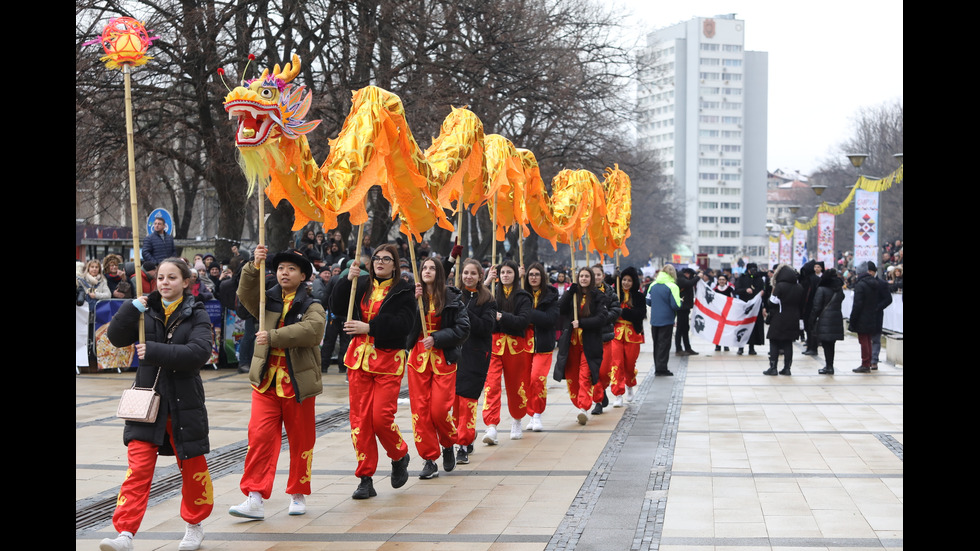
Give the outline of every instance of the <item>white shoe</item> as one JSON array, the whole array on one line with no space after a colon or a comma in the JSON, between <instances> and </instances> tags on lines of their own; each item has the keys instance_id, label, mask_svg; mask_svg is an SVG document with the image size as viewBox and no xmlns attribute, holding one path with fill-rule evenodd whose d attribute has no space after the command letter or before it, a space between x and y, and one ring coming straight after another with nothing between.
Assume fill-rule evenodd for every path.
<instances>
[{"instance_id":1,"label":"white shoe","mask_svg":"<svg viewBox=\"0 0 980 551\"><path fill-rule=\"evenodd\" d=\"M517 440L522 439L523 435L521 424L520 420L514 419L513 418L512 423L510 436L511 440Z\"/></svg>"},{"instance_id":2,"label":"white shoe","mask_svg":"<svg viewBox=\"0 0 980 551\"><path fill-rule=\"evenodd\" d=\"M255 520L264 520L264 503L261 496L253 495L253 491L242 504L235 506L229 507L229 514L233 516Z\"/></svg>"},{"instance_id":3,"label":"white shoe","mask_svg":"<svg viewBox=\"0 0 980 551\"><path fill-rule=\"evenodd\" d=\"M288 514L291 515L304 515L306 512L306 502L305 495L301 494L292 494Z\"/></svg>"},{"instance_id":4,"label":"white shoe","mask_svg":"<svg viewBox=\"0 0 980 551\"><path fill-rule=\"evenodd\" d=\"M539 432L543 431L543 425L541 419L541 413L536 413L532 418L531 422L529 423L531 426L531 430L535 432Z\"/></svg>"},{"instance_id":5,"label":"white shoe","mask_svg":"<svg viewBox=\"0 0 980 551\"><path fill-rule=\"evenodd\" d=\"M626 397L627 402L632 402L634 398L634 387L627 387L626 392L626 393L627 399Z\"/></svg>"},{"instance_id":6,"label":"white shoe","mask_svg":"<svg viewBox=\"0 0 980 551\"><path fill-rule=\"evenodd\" d=\"M100 542L100 551L131 551L133 547L132 535L127 535L128 533L120 533L115 539L105 538Z\"/></svg>"},{"instance_id":7,"label":"white shoe","mask_svg":"<svg viewBox=\"0 0 980 551\"><path fill-rule=\"evenodd\" d=\"M179 544L178 549L180 551L196 551L199 549L204 538L204 532L200 523L196 524L188 524L186 528L185 535Z\"/></svg>"},{"instance_id":8,"label":"white shoe","mask_svg":"<svg viewBox=\"0 0 980 551\"><path fill-rule=\"evenodd\" d=\"M496 425L489 425L484 433L483 442L488 445L497 445L498 441Z\"/></svg>"},{"instance_id":9,"label":"white shoe","mask_svg":"<svg viewBox=\"0 0 980 551\"><path fill-rule=\"evenodd\" d=\"M580 409L577 416L577 420L580 425L586 425L588 418L588 412L584 409Z\"/></svg>"},{"instance_id":10,"label":"white shoe","mask_svg":"<svg viewBox=\"0 0 980 551\"><path fill-rule=\"evenodd\" d=\"M619 408L623 407L623 396L615 396L612 404L614 408Z\"/></svg>"}]
</instances>

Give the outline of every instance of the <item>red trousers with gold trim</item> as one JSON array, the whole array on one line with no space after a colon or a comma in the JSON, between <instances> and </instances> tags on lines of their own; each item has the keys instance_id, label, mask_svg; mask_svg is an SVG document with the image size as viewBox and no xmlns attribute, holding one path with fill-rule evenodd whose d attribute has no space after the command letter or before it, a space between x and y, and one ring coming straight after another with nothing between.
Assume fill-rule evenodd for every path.
<instances>
[{"instance_id":1,"label":"red trousers with gold trim","mask_svg":"<svg viewBox=\"0 0 980 551\"><path fill-rule=\"evenodd\" d=\"M407 370L415 445L421 458L433 461L441 456L441 448L451 448L456 442L456 421L452 411L456 396L455 391L456 372L445 374L435 374L429 365L420 373L411 365Z\"/></svg>"},{"instance_id":2,"label":"red trousers with gold trim","mask_svg":"<svg viewBox=\"0 0 980 551\"><path fill-rule=\"evenodd\" d=\"M484 393L484 399L483 420L485 425L496 425L500 423L501 397L501 375L506 390L509 412L512 418L520 421L526 415L527 401L527 391L530 382L531 354L524 352L515 354L507 353L500 355L491 355Z\"/></svg>"},{"instance_id":3,"label":"red trousers with gold trim","mask_svg":"<svg viewBox=\"0 0 980 551\"><path fill-rule=\"evenodd\" d=\"M536 353L532 354L531 368L528 397L527 414L531 415L543 413L547 404L547 381L551 371L552 363L552 352Z\"/></svg>"},{"instance_id":4,"label":"red trousers with gold trim","mask_svg":"<svg viewBox=\"0 0 980 551\"><path fill-rule=\"evenodd\" d=\"M158 454L158 446L144 441L132 440L127 447L128 469L117 499L117 505L113 515L113 525L117 532L129 532L136 535L146 510L152 481ZM186 522L192 524L200 523L209 516L213 508L213 487L205 456L201 455L183 460L177 459L177 465L181 473L182 481L182 494L180 516ZM171 445L176 451L176 446L173 442L171 419L167 419L167 432L171 440Z\"/></svg>"},{"instance_id":5,"label":"red trousers with gold trim","mask_svg":"<svg viewBox=\"0 0 980 551\"><path fill-rule=\"evenodd\" d=\"M287 494L311 495L311 473L313 449L315 445L315 397L309 397L299 403L293 398L282 398L271 388L263 393L253 390L252 395L251 414L248 427L248 448L239 489L246 495L253 491L259 492L265 500L270 498L281 448L281 436L284 427L287 437L290 459L286 490Z\"/></svg>"},{"instance_id":6,"label":"red trousers with gold trim","mask_svg":"<svg viewBox=\"0 0 980 551\"><path fill-rule=\"evenodd\" d=\"M588 409L593 402L593 385L591 381L591 372L585 355L582 346L578 344L573 344L569 348L565 371L565 379L571 401L578 409Z\"/></svg>"},{"instance_id":7,"label":"red trousers with gold trim","mask_svg":"<svg viewBox=\"0 0 980 551\"><path fill-rule=\"evenodd\" d=\"M476 423L478 404L478 400L456 395L454 407L454 414L457 420L457 443L461 446L466 446L472 444L476 438Z\"/></svg>"},{"instance_id":8,"label":"red trousers with gold trim","mask_svg":"<svg viewBox=\"0 0 980 551\"><path fill-rule=\"evenodd\" d=\"M612 340L612 353L616 378L616 382L612 387L612 391L615 396L622 396L625 392L625 387L634 387L638 384L636 379L637 375L636 363L640 352L640 347L641 343L632 343L618 339Z\"/></svg>"},{"instance_id":9,"label":"red trousers with gold trim","mask_svg":"<svg viewBox=\"0 0 980 551\"><path fill-rule=\"evenodd\" d=\"M351 436L357 460L356 477L373 476L377 470L379 441L391 460L400 460L408 451L408 445L404 440L396 423L397 401L401 385L402 375L368 373L362 369L348 369Z\"/></svg>"}]
</instances>

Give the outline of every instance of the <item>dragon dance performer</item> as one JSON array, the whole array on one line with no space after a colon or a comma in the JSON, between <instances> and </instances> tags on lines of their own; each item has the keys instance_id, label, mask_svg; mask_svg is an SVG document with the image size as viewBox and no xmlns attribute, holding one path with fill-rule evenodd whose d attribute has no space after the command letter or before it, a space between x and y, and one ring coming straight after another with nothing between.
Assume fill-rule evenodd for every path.
<instances>
[{"instance_id":1,"label":"dragon dance performer","mask_svg":"<svg viewBox=\"0 0 980 551\"><path fill-rule=\"evenodd\" d=\"M594 283L594 274L590 268L584 267L578 271L577 280L559 300L559 314L569 321L560 339L556 358L555 373L556 380L565 379L572 403L579 409L577 421L584 426L588 420L588 408L593 402L593 387L598 381L603 352L602 343L602 331L607 313L604 294L598 291ZM578 310L578 319L574 319L574 308Z\"/></svg>"},{"instance_id":2,"label":"dragon dance performer","mask_svg":"<svg viewBox=\"0 0 980 551\"><path fill-rule=\"evenodd\" d=\"M467 464L476 436L477 402L486 382L491 356L492 333L496 320L497 308L496 303L491 294L484 284L482 265L474 259L467 259L462 264L461 281L463 286L462 299L466 307L470 328L470 335L461 351L456 374L456 397L454 407L454 414L457 419L457 438L458 448L456 458L457 464Z\"/></svg>"},{"instance_id":3,"label":"dragon dance performer","mask_svg":"<svg viewBox=\"0 0 980 551\"><path fill-rule=\"evenodd\" d=\"M267 258L268 248L260 244L255 251L254 260L243 268L237 293L242 306L255 317L264 315L267 330L256 333L255 346L249 370L249 378L252 386L251 411L248 429L248 446L240 488L247 497L242 504L229 508L229 515L256 520L264 520L264 500L270 498L281 448L281 435L284 427L289 443L290 464L286 492L291 495L289 515L301 515L306 513L306 496L311 494L311 477L312 455L316 440L315 423L315 396L322 392L320 342L324 333L326 318L325 311L321 304L310 296L305 283L312 275L312 265L299 251L286 251L276 254L272 260L272 268L276 275L277 284L266 291L265 312L259 312L259 278L264 276L258 267Z\"/></svg>"},{"instance_id":4,"label":"dragon dance performer","mask_svg":"<svg viewBox=\"0 0 980 551\"><path fill-rule=\"evenodd\" d=\"M494 294L498 308L492 339L492 353L484 393L483 422L488 425L482 441L489 445L497 445L497 426L501 417L501 375L507 394L509 412L512 418L511 429L511 439L523 438L521 422L526 413L533 343L533 330L528 327L532 299L529 293L521 288L517 281L518 266L513 260L506 260L499 266L499 283L495 285ZM498 274L497 267L491 267L484 283L488 285Z\"/></svg>"},{"instance_id":5,"label":"dragon dance performer","mask_svg":"<svg viewBox=\"0 0 980 551\"><path fill-rule=\"evenodd\" d=\"M598 382L593 389L593 400L595 404L592 414L601 414L609 402L606 390L612 384L616 383L621 374L612 371L612 342L615 336L615 322L619 319L621 312L615 289L605 281L605 274L601 264L597 264L592 267L596 289L605 296L606 311L604 323L602 329L602 360Z\"/></svg>"},{"instance_id":6,"label":"dragon dance performer","mask_svg":"<svg viewBox=\"0 0 980 551\"><path fill-rule=\"evenodd\" d=\"M355 302L352 318L344 323L344 332L353 336L343 360L348 370L351 435L357 461L355 473L361 481L352 496L356 499L366 499L377 495L373 485L373 476L377 469L379 440L392 462L391 486L400 489L408 480L409 449L394 419L397 411L397 400L407 360L406 344L408 331L417 315L412 285L397 276L399 261L398 250L394 244L385 244L375 248L368 274L360 276L360 268L356 263L351 266L347 278L339 280L333 291L330 305L337 311L347 311L352 282L356 281Z\"/></svg>"},{"instance_id":7,"label":"dragon dance performer","mask_svg":"<svg viewBox=\"0 0 980 551\"><path fill-rule=\"evenodd\" d=\"M538 261L530 265L525 274L525 288L532 294L532 308L529 313L530 326L533 331L533 350L528 397L527 415L531 416L526 429L538 432L543 430L541 415L547 406L547 379L552 366L552 357L556 342L556 326L558 322L558 290L546 282L544 266Z\"/></svg>"},{"instance_id":8,"label":"dragon dance performer","mask_svg":"<svg viewBox=\"0 0 980 551\"><path fill-rule=\"evenodd\" d=\"M157 418L152 424L126 420L123 437L127 450L128 472L121 486L112 523L119 533L115 539L105 538L99 543L102 551L133 550L133 538L145 514L158 455L175 455L182 478L182 497L180 516L187 524L185 536L178 546L180 550L197 550L205 536L200 523L210 515L213 507L213 488L205 456L210 451L204 389L199 370L210 357L213 335L210 319L202 304L196 303L188 289L191 277L190 268L180 258L167 258L159 265L156 278L157 290L124 304L110 322L107 335L112 345L120 348L136 343L139 337L139 314L144 312L145 342L135 345L139 363L136 375L136 387L154 387L161 398Z\"/></svg>"},{"instance_id":9,"label":"dragon dance performer","mask_svg":"<svg viewBox=\"0 0 980 551\"><path fill-rule=\"evenodd\" d=\"M447 286L442 262L427 257L420 266L420 283L415 284L415 299L421 298L426 327L423 332L421 318L415 317L415 323L407 342L414 344L409 353L408 384L416 448L424 463L419 479L430 479L438 476L438 468L435 461L439 456L442 447L443 468L448 472L455 468L456 421L452 414L456 395L456 371L462 343L467 339L470 329L467 309L461 299L461 292L454 287Z\"/></svg>"},{"instance_id":10,"label":"dragon dance performer","mask_svg":"<svg viewBox=\"0 0 980 551\"><path fill-rule=\"evenodd\" d=\"M643 321L646 317L646 306L644 297L639 287L638 271L633 267L626 267L620 275L620 301L621 314L615 325L615 336L611 348L612 362L611 373L615 374L611 384L611 391L614 396L613 407L623 407L623 395L627 394L627 400L632 401L636 384L637 371L636 366L641 344L645 342L644 337Z\"/></svg>"}]
</instances>

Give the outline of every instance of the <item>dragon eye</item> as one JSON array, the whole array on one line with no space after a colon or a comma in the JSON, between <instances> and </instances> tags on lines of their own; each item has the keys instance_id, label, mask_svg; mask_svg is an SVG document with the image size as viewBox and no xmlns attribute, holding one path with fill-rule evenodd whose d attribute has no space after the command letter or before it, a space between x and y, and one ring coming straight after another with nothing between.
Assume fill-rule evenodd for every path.
<instances>
[{"instance_id":1,"label":"dragon eye","mask_svg":"<svg viewBox=\"0 0 980 551\"><path fill-rule=\"evenodd\" d=\"M273 97L273 90L268 88L262 88L260 92L261 97L268 99Z\"/></svg>"}]
</instances>

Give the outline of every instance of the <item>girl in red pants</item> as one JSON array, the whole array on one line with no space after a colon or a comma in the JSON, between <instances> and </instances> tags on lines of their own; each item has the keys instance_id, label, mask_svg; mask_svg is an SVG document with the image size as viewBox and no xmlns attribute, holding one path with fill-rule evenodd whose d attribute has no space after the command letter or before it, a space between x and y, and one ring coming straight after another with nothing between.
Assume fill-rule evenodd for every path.
<instances>
[{"instance_id":1,"label":"girl in red pants","mask_svg":"<svg viewBox=\"0 0 980 551\"><path fill-rule=\"evenodd\" d=\"M642 342L644 344L643 321L646 317L646 309L645 300L640 290L637 269L628 266L621 274L619 298L622 312L615 326L615 336L612 342L612 372L616 374L611 389L614 396L613 407L622 407L624 394L628 395L627 400L632 401L637 374L636 363Z\"/></svg>"},{"instance_id":2,"label":"girl in red pants","mask_svg":"<svg viewBox=\"0 0 980 551\"><path fill-rule=\"evenodd\" d=\"M181 517L187 524L185 535L178 548L183 551L192 551L199 548L204 537L201 522L209 516L213 507L213 488L205 456L210 451L205 396L199 370L211 356L213 333L210 318L202 304L196 302L188 290L191 277L190 267L180 258L169 258L160 263L157 272L156 291L124 304L111 321L107 334L114 347L126 347L138 342L141 311L145 330L145 341L135 345L139 363L136 375L136 387L154 388L161 397L156 421L149 423L126 421L123 435L128 451L128 471L120 489L113 521L118 537L102 539L101 551L133 550L133 538L145 514L156 462L158 455L175 455L182 477Z\"/></svg>"},{"instance_id":3,"label":"girl in red pants","mask_svg":"<svg viewBox=\"0 0 980 551\"><path fill-rule=\"evenodd\" d=\"M547 406L547 382L552 366L552 357L556 342L556 327L558 320L558 290L546 282L544 266L539 262L535 262L526 270L524 287L531 293L533 301L529 315L530 325L534 336L527 413L530 419L526 429L538 432L543 430L541 415Z\"/></svg>"},{"instance_id":4,"label":"girl in red pants","mask_svg":"<svg viewBox=\"0 0 980 551\"><path fill-rule=\"evenodd\" d=\"M599 292L593 283L594 275L590 268L586 267L579 270L577 280L559 300L559 311L561 316L568 321L568 325L563 332L559 343L555 369L555 373L566 381L570 398L572 402L578 410L577 421L584 426L588 420L588 408L593 402L593 387L598 381L603 352L602 329L605 323L606 310L604 294Z\"/></svg>"},{"instance_id":5,"label":"girl in red pants","mask_svg":"<svg viewBox=\"0 0 980 551\"><path fill-rule=\"evenodd\" d=\"M422 311L425 317L424 332L419 317L415 318L415 325L407 341L414 344L409 353L408 384L416 448L424 463L419 479L429 479L439 476L435 460L439 458L441 449L444 469L448 472L455 468L456 421L452 413L456 395L456 368L461 346L469 334L469 320L458 289L446 286L446 277L442 263L427 257L420 266L420 283L416 284L415 297L422 300Z\"/></svg>"}]
</instances>

